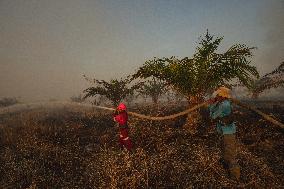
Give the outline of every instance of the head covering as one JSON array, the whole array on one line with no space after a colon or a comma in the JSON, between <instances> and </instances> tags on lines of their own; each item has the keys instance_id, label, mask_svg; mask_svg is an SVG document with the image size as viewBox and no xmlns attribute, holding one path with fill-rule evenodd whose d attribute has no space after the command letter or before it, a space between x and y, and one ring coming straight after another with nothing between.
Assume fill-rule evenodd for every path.
<instances>
[{"instance_id":1,"label":"head covering","mask_svg":"<svg viewBox=\"0 0 284 189\"><path fill-rule=\"evenodd\" d=\"M221 87L220 87L213 93L213 97L215 95L216 96L220 96L226 98L232 98L231 94L231 90L223 86Z\"/></svg>"},{"instance_id":2,"label":"head covering","mask_svg":"<svg viewBox=\"0 0 284 189\"><path fill-rule=\"evenodd\" d=\"M122 110L126 111L126 109L127 109L125 104L124 103L120 103L117 108L119 110L124 111Z\"/></svg>"}]
</instances>

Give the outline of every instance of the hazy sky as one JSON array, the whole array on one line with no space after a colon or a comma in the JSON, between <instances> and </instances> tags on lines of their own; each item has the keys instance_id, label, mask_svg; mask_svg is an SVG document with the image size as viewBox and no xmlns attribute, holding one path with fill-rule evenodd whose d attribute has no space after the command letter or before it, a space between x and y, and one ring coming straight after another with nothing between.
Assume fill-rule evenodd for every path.
<instances>
[{"instance_id":1,"label":"hazy sky","mask_svg":"<svg viewBox=\"0 0 284 189\"><path fill-rule=\"evenodd\" d=\"M165 56L191 57L195 50L199 36L205 33L207 28L212 35L225 36L220 50L225 49L236 43L244 43L258 48L255 52L252 61L257 67L261 74L271 71L284 60L284 0L278 0L153 0L5 0L0 0L0 97L9 96L21 97L24 101L46 100L54 98L61 99L67 99L71 96L80 94L89 84L83 79L82 74L100 79L107 79L125 76L132 73L148 59Z\"/></svg>"}]
</instances>

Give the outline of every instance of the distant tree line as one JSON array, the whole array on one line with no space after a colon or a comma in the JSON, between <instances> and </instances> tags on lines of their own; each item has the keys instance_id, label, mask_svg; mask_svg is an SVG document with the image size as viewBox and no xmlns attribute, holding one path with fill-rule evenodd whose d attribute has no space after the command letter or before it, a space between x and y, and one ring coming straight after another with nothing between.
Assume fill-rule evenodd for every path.
<instances>
[{"instance_id":1,"label":"distant tree line","mask_svg":"<svg viewBox=\"0 0 284 189\"><path fill-rule=\"evenodd\" d=\"M5 107L13 105L19 103L18 99L14 97L3 97L5 98L1 98L0 101L0 107Z\"/></svg>"}]
</instances>

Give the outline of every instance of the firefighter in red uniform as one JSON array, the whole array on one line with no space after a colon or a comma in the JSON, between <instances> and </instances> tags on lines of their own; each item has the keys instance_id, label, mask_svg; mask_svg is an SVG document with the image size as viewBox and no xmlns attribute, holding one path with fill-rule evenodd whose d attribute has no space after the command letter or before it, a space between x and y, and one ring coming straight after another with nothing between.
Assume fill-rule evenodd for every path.
<instances>
[{"instance_id":1,"label":"firefighter in red uniform","mask_svg":"<svg viewBox=\"0 0 284 189\"><path fill-rule=\"evenodd\" d=\"M132 149L133 145L131 140L128 135L129 129L127 124L128 118L127 109L125 104L121 103L120 103L115 111L114 116L114 121L116 121L118 123L119 127L119 143L122 148L123 148L123 145L127 150L132 151Z\"/></svg>"}]
</instances>

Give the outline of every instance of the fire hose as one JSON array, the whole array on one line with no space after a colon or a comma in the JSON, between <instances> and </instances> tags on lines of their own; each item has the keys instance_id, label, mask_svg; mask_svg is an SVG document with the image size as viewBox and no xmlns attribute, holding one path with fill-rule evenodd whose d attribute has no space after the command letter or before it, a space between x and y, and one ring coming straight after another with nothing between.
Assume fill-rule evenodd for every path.
<instances>
[{"instance_id":1,"label":"fire hose","mask_svg":"<svg viewBox=\"0 0 284 189\"><path fill-rule=\"evenodd\" d=\"M200 108L208 105L207 101L199 104L184 111L174 114L167 116L160 117L150 116L145 115L133 112L128 112L128 114L142 119L146 119L154 121L159 121L177 118L177 117L185 115ZM252 106L242 103L236 99L231 99L233 103L234 103L237 105L253 111L260 115L266 120L283 129L284 129L284 124L276 120L270 116L260 111L256 108ZM114 111L114 109L112 108L108 108L99 106L95 106L95 107L107 110L111 110Z\"/></svg>"}]
</instances>

